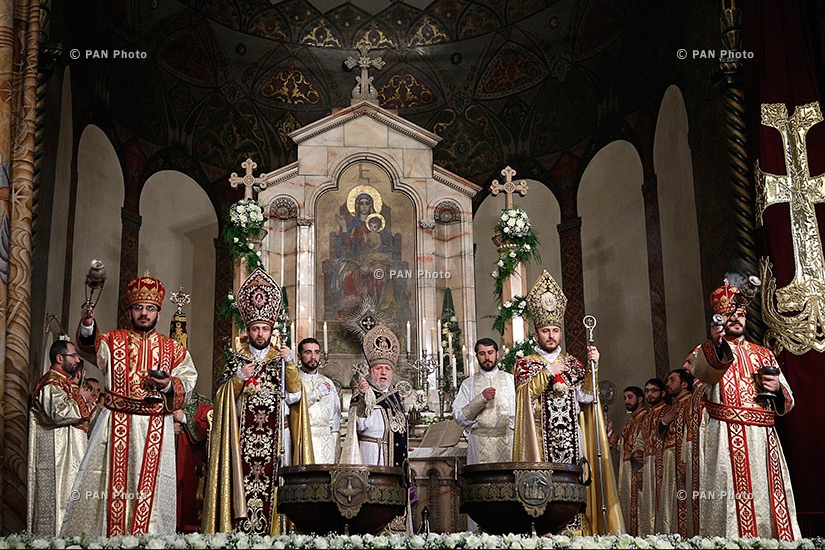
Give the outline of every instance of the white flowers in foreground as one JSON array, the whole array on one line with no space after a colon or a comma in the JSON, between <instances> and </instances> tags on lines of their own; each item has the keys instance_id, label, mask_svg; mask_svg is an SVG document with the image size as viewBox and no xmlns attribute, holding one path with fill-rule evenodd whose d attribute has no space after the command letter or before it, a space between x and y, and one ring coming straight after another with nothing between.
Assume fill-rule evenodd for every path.
<instances>
[{"instance_id":1,"label":"white flowers in foreground","mask_svg":"<svg viewBox=\"0 0 825 550\"><path fill-rule=\"evenodd\" d=\"M0 537L0 549L13 548L159 548L187 549L192 548L230 548L234 549L261 548L377 549L451 549L455 548L482 549L505 548L509 549L592 548L683 548L706 549L737 548L761 549L778 548L817 548L823 546L823 539L803 539L792 542L781 542L774 539L750 538L694 537L686 540L678 535L665 535L634 537L628 535L585 537L572 537L561 535L539 537L511 534L498 536L481 533L462 532L449 534L383 535L356 535L348 536L333 534L325 536L294 534L273 537L235 533L221 533L213 535L196 534L156 536L122 536L107 538L72 537L64 538L46 538L23 534Z\"/></svg>"}]
</instances>

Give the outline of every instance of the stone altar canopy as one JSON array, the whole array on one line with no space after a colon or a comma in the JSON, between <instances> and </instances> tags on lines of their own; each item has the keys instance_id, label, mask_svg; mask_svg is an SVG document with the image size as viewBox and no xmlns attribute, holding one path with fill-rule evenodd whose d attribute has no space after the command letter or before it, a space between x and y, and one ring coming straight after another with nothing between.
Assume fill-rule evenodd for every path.
<instances>
[{"instance_id":1,"label":"stone altar canopy","mask_svg":"<svg viewBox=\"0 0 825 550\"><path fill-rule=\"evenodd\" d=\"M432 352L437 343L436 326L445 289L451 287L464 341L455 343L456 350L471 349L476 336L473 253L472 199L481 187L433 164L433 149L441 138L368 100L354 101L352 105L289 134L298 146L298 161L260 176L258 199L268 213L268 234L261 249L264 265L286 288L296 326L296 340L312 335L329 348L329 362L324 373L348 386L352 363L364 360L356 339L347 330L344 323L370 301L379 318L394 329L402 345L400 364L406 366L404 349L410 349L413 362L422 349Z\"/></svg>"}]
</instances>

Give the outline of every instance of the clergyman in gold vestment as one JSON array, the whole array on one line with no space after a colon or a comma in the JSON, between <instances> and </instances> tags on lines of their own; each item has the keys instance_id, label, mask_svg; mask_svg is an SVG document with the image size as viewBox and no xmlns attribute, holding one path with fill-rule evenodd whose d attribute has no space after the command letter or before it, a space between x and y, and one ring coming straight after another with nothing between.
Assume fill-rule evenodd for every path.
<instances>
[{"instance_id":1,"label":"clergyman in gold vestment","mask_svg":"<svg viewBox=\"0 0 825 550\"><path fill-rule=\"evenodd\" d=\"M82 364L73 344L65 340L57 340L52 344L49 354L52 368L36 383L31 400L29 428L28 477L28 531L41 536L54 537L59 532L74 480L87 446L86 425L95 406L90 390L79 388L77 381Z\"/></svg>"},{"instance_id":2,"label":"clergyman in gold vestment","mask_svg":"<svg viewBox=\"0 0 825 550\"><path fill-rule=\"evenodd\" d=\"M213 423L209 444L209 463L204 497L203 528L204 533L226 532L234 530L265 535L279 535L280 524L277 508L278 469L286 458L281 456L281 446L284 430L281 421L285 409L284 390L288 393L300 392L303 384L288 347L272 343L272 330L278 317L281 301L281 291L273 279L259 267L244 282L237 292L237 303L246 327L248 345L239 341L220 380L214 403ZM292 443L292 464L309 464L314 463L307 400L299 400L288 414ZM282 361L285 386L282 388Z\"/></svg>"},{"instance_id":3,"label":"clergyman in gold vestment","mask_svg":"<svg viewBox=\"0 0 825 550\"><path fill-rule=\"evenodd\" d=\"M527 297L527 306L535 328L534 337L537 343L535 353L518 360L514 368L516 391L516 410L513 462L547 462L578 463L585 456L592 468L593 482L587 489L587 508L581 519L571 522L570 529L581 529L584 535L624 533L624 527L612 462L609 457L609 444L605 428L604 415L600 407L594 407L590 377L578 359L561 350L562 324L567 300L562 290L549 273L543 270ZM604 479L607 525L605 529L603 520L596 437L596 414L598 414L599 437L603 456L601 469ZM588 359L598 365L599 355L596 347L588 347Z\"/></svg>"}]
</instances>

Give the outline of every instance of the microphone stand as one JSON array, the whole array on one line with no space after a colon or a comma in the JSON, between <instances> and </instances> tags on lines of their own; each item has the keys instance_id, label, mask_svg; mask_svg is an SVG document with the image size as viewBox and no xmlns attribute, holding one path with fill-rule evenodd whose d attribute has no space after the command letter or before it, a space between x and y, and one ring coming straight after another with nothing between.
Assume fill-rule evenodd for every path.
<instances>
[{"instance_id":1,"label":"microphone stand","mask_svg":"<svg viewBox=\"0 0 825 550\"><path fill-rule=\"evenodd\" d=\"M592 389L594 396L594 415L596 443L598 466L602 516L603 526L603 534L608 535L607 522L607 511L605 497L605 492L603 466L602 462L603 458L600 433L601 434L599 414L601 406L597 380L597 372L598 366L595 361L588 359L591 372ZM593 332L597 322L595 317L591 315L584 316L583 323L588 331L588 346L593 346L595 343Z\"/></svg>"}]
</instances>

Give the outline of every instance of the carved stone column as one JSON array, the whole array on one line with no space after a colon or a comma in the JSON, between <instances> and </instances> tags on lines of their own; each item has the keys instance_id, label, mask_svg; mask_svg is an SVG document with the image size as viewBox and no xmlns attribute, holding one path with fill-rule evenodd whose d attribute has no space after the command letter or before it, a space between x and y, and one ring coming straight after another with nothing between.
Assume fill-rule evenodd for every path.
<instances>
[{"instance_id":1,"label":"carved stone column","mask_svg":"<svg viewBox=\"0 0 825 550\"><path fill-rule=\"evenodd\" d=\"M582 244L581 239L581 216L562 222L557 225L560 238L561 260L562 266L562 288L568 300L565 316L565 337L567 352L583 360L586 356L586 335L582 320L585 314L583 288Z\"/></svg>"},{"instance_id":2,"label":"carved stone column","mask_svg":"<svg viewBox=\"0 0 825 550\"><path fill-rule=\"evenodd\" d=\"M138 276L139 244L139 236L142 218L138 213L123 208L121 209L122 229L120 269L119 290L118 327L129 327L129 318L128 305L126 301L126 291L130 281Z\"/></svg>"},{"instance_id":3,"label":"carved stone column","mask_svg":"<svg viewBox=\"0 0 825 550\"><path fill-rule=\"evenodd\" d=\"M646 230L651 313L653 336L655 370L658 378L665 379L670 369L667 330L664 272L662 249L660 217L658 199L657 177L654 175L644 183L641 189L644 201Z\"/></svg>"}]
</instances>

